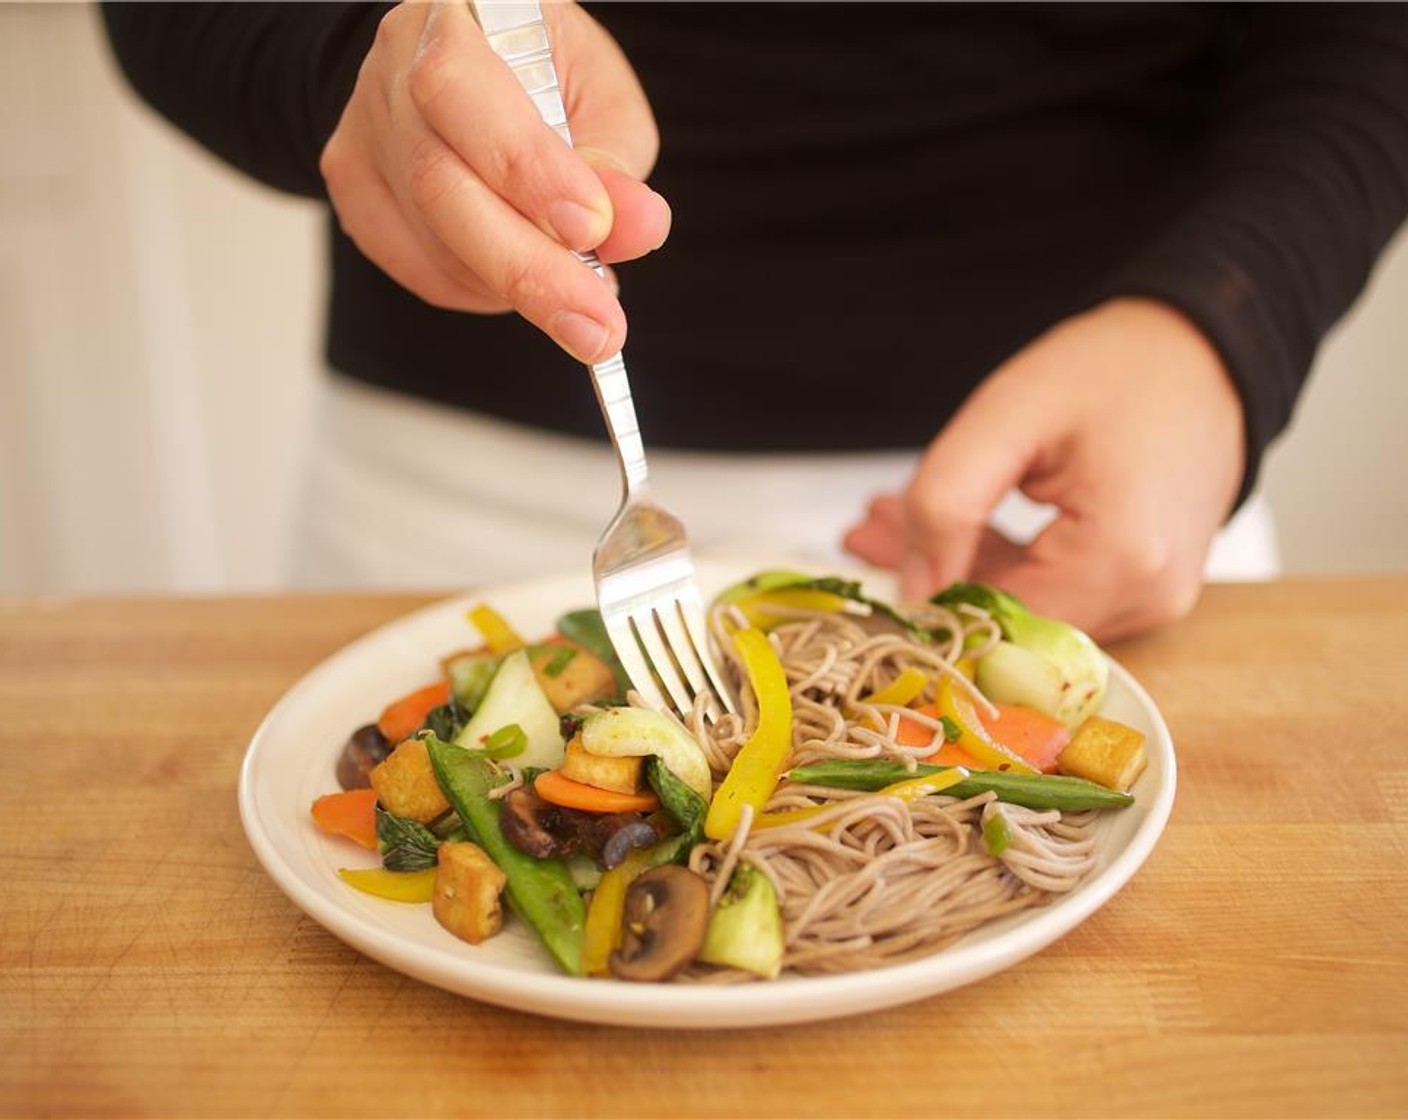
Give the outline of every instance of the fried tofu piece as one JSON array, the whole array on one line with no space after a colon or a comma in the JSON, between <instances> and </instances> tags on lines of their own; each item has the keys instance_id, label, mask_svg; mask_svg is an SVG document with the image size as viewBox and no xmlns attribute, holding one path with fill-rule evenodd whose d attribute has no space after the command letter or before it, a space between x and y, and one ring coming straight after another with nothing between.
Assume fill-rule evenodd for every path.
<instances>
[{"instance_id":1,"label":"fried tofu piece","mask_svg":"<svg viewBox=\"0 0 1408 1120\"><path fill-rule=\"evenodd\" d=\"M639 756L627 757L610 757L591 754L582 746L580 737L575 737L566 744L563 764L560 768L565 777L600 789L629 794L637 793L640 788L644 758Z\"/></svg>"},{"instance_id":2,"label":"fried tofu piece","mask_svg":"<svg viewBox=\"0 0 1408 1120\"><path fill-rule=\"evenodd\" d=\"M616 694L615 676L610 666L585 648L572 643L553 643L532 648L530 659L537 680L557 714L565 714L580 705L610 698Z\"/></svg>"},{"instance_id":3,"label":"fried tofu piece","mask_svg":"<svg viewBox=\"0 0 1408 1120\"><path fill-rule=\"evenodd\" d=\"M1108 788L1126 792L1145 769L1147 762L1144 734L1129 726L1098 716L1091 716L1077 728L1070 742L1058 755L1057 766L1059 772L1093 781Z\"/></svg>"},{"instance_id":4,"label":"fried tofu piece","mask_svg":"<svg viewBox=\"0 0 1408 1120\"><path fill-rule=\"evenodd\" d=\"M506 884L505 874L479 846L471 842L442 843L438 850L432 907L435 918L449 932L470 943L477 944L498 933L503 925L501 894Z\"/></svg>"},{"instance_id":5,"label":"fried tofu piece","mask_svg":"<svg viewBox=\"0 0 1408 1120\"><path fill-rule=\"evenodd\" d=\"M371 771L369 778L383 808L394 815L426 824L448 811L450 805L436 779L425 742L419 739L408 739L400 744L391 754Z\"/></svg>"}]
</instances>

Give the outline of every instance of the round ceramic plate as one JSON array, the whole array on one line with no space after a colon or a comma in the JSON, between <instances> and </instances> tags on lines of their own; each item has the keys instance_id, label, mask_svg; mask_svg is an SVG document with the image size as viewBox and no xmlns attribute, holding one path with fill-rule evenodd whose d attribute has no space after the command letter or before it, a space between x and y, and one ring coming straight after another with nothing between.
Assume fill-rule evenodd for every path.
<instances>
[{"instance_id":1,"label":"round ceramic plate","mask_svg":"<svg viewBox=\"0 0 1408 1120\"><path fill-rule=\"evenodd\" d=\"M464 611L475 602L489 602L525 634L546 633L561 613L594 601L586 575L495 588L430 606L376 630L336 653L297 683L267 716L248 747L238 794L244 829L259 860L281 889L307 914L341 939L393 969L465 996L544 1015L611 1024L685 1028L720 1028L806 1021L855 1014L923 998L987 977L1039 951L1093 914L1125 884L1149 855L1168 820L1175 789L1175 759L1167 728L1151 699L1126 671L1114 664L1103 714L1142 730L1147 737L1148 768L1135 787L1136 804L1100 819L1100 866L1079 888L1050 905L1016 914L969 934L953 945L913 962L849 975L785 979L734 986L643 984L572 977L557 971L530 931L510 917L502 934L477 947L459 940L437 925L429 906L383 901L354 890L337 877L337 868L377 866L375 854L318 831L308 810L315 797L338 789L333 768L351 730L374 719L388 700L435 678L440 656L476 643ZM698 574L706 595L760 568L701 563ZM890 589L873 584L868 590L883 598Z\"/></svg>"}]
</instances>

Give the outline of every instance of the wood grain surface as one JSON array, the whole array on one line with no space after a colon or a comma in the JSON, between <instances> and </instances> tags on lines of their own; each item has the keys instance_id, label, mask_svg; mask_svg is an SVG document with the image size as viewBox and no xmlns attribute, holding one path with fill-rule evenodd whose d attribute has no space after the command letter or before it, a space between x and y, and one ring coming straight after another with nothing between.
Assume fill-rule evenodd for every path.
<instances>
[{"instance_id":1,"label":"wood grain surface","mask_svg":"<svg viewBox=\"0 0 1408 1120\"><path fill-rule=\"evenodd\" d=\"M893 1010L829 1023L724 1033L617 1030L538 1018L454 997L388 970L343 945L290 904L258 867L241 830L234 793L244 749L259 720L298 676L352 638L427 601L421 596L0 601L0 1114L30 1116L984 1116L1406 1116L1408 1103L1408 577L1211 587L1188 622L1112 650L1152 692L1172 727L1180 765L1179 799L1161 844L1134 880L1091 920L1030 961L969 988Z\"/></svg>"}]
</instances>

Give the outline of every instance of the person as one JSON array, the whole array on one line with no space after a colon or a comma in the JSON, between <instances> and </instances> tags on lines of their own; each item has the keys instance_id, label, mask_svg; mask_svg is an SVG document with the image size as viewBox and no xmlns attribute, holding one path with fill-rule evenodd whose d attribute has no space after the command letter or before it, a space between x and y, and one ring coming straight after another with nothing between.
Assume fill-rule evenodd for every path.
<instances>
[{"instance_id":1,"label":"person","mask_svg":"<svg viewBox=\"0 0 1408 1120\"><path fill-rule=\"evenodd\" d=\"M583 363L603 360L625 346L644 435L664 498L686 494L685 521L711 503L720 519L797 534L805 511L823 510L854 556L899 571L903 595L915 599L956 578L990 581L1109 640L1168 622L1192 608L1218 528L1252 495L1264 450L1288 422L1320 339L1354 299L1408 208L1408 8L1402 5L1165 5L602 4L587 8L563 1L543 5L576 147L544 125L463 4L108 4L102 9L115 54L140 95L217 154L272 186L327 200L333 214L328 359L338 374L308 525L329 571L383 572L435 558L467 578L574 562L565 552L602 529L617 493ZM994 528L994 513L1013 492L1045 507L1048 520L1028 539ZM621 269L598 278L571 251L589 249Z\"/></svg>"}]
</instances>

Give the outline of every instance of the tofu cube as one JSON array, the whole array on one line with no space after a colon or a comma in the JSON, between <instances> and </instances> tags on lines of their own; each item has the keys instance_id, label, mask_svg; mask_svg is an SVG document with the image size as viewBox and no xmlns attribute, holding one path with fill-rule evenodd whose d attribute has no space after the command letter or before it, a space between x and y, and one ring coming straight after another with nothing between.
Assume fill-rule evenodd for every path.
<instances>
[{"instance_id":1,"label":"tofu cube","mask_svg":"<svg viewBox=\"0 0 1408 1120\"><path fill-rule=\"evenodd\" d=\"M432 904L434 916L445 929L463 940L477 944L498 933L503 923L501 895L506 883L506 876L479 846L470 842L451 842L439 846Z\"/></svg>"},{"instance_id":2,"label":"tofu cube","mask_svg":"<svg viewBox=\"0 0 1408 1120\"><path fill-rule=\"evenodd\" d=\"M638 792L641 782L644 758L638 756L628 757L610 757L591 754L581 745L580 737L575 737L566 744L564 761L560 769L565 777L601 789L630 794Z\"/></svg>"},{"instance_id":3,"label":"tofu cube","mask_svg":"<svg viewBox=\"0 0 1408 1120\"><path fill-rule=\"evenodd\" d=\"M451 808L436 779L425 742L418 739L410 739L403 742L383 761L372 770L369 777L381 806L394 815L427 824Z\"/></svg>"},{"instance_id":4,"label":"tofu cube","mask_svg":"<svg viewBox=\"0 0 1408 1120\"><path fill-rule=\"evenodd\" d=\"M1147 766L1147 757L1143 733L1126 725L1093 715L1078 727L1070 742L1058 755L1057 766L1061 773L1086 779L1125 793Z\"/></svg>"},{"instance_id":5,"label":"tofu cube","mask_svg":"<svg viewBox=\"0 0 1408 1120\"><path fill-rule=\"evenodd\" d=\"M564 714L581 705L611 698L617 693L615 676L610 666L588 650L572 643L553 643L536 647L531 651L530 660L537 680L557 714Z\"/></svg>"}]
</instances>

